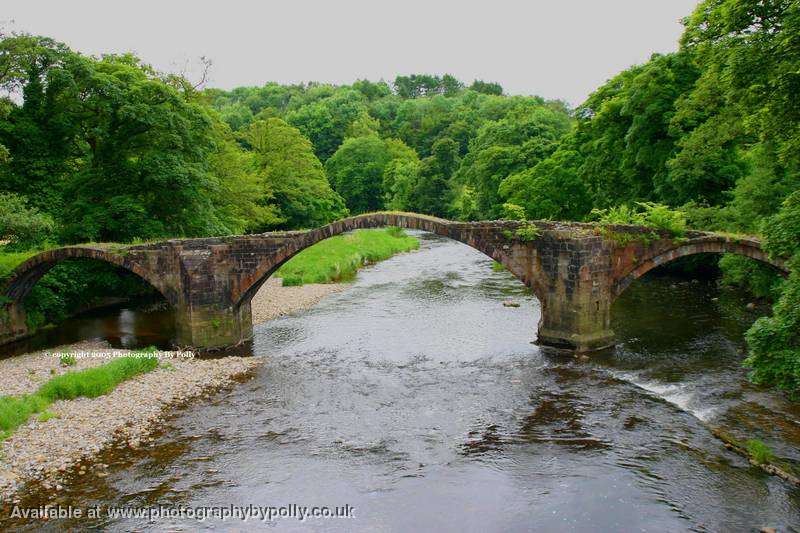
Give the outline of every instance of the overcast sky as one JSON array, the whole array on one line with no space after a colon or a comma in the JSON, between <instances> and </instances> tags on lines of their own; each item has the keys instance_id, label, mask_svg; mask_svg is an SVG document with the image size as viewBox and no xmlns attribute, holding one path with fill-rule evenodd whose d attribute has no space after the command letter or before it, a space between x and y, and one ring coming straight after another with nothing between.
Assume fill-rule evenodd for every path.
<instances>
[{"instance_id":1,"label":"overcast sky","mask_svg":"<svg viewBox=\"0 0 800 533\"><path fill-rule=\"evenodd\" d=\"M470 0L296 0L270 1L218 0L214 2L166 0L125 2L110 0L3 0L0 16L7 29L50 36L85 54L133 52L161 71L181 72L188 61L195 69L188 74L197 76L200 55L213 60L209 86L225 88L274 82L290 83L314 80L342 84L362 78L393 80L397 74L424 73L450 73L467 82L477 79L499 82L509 94L532 94L563 99L577 106L597 87L624 68L647 60L652 53L675 51L682 29L679 19L690 14L698 0L490 0L476 3Z\"/></svg>"}]
</instances>

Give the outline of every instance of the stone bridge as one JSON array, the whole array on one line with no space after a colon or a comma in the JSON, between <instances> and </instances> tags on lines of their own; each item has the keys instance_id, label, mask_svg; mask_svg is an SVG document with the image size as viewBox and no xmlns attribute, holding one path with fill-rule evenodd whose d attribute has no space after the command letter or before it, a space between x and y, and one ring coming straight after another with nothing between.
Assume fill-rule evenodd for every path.
<instances>
[{"instance_id":1,"label":"stone bridge","mask_svg":"<svg viewBox=\"0 0 800 533\"><path fill-rule=\"evenodd\" d=\"M205 349L236 345L252 336L250 301L262 285L283 263L302 250L326 238L355 229L391 226L428 231L464 243L501 263L534 292L542 307L537 339L542 344L566 347L583 352L612 346L614 337L610 327L611 303L630 283L655 267L683 256L702 253L730 253L746 256L768 264L785 273L787 269L785 261L769 259L757 240L690 231L681 240L668 234L637 226L601 225L539 221L528 222L538 227L538 236L528 241L515 236L523 222L507 221L456 222L410 213L374 213L347 218L314 230L194 239L179 239L140 245L102 245L66 247L42 252L19 265L0 289L5 298L0 343L26 336L24 301L33 285L54 265L69 258L89 258L112 263L135 273L153 285L175 309L178 346Z\"/></svg>"}]
</instances>

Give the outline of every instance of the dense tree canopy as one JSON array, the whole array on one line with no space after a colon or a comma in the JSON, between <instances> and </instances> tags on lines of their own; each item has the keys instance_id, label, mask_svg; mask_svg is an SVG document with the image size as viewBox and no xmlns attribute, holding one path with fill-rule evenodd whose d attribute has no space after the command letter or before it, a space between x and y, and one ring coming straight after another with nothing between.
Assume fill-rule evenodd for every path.
<instances>
[{"instance_id":1,"label":"dense tree canopy","mask_svg":"<svg viewBox=\"0 0 800 533\"><path fill-rule=\"evenodd\" d=\"M287 228L314 227L345 217L348 213L340 196L331 189L320 162L314 154L311 143L296 129L278 117L265 120L258 120L251 124L243 136L255 154L263 188L262 204L273 205L279 218L278 227Z\"/></svg>"}]
</instances>

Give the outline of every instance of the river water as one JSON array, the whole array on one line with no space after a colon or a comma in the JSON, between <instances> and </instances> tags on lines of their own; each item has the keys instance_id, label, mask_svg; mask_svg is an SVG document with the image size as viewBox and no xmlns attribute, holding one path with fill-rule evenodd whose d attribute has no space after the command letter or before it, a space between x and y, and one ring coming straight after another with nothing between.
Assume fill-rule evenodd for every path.
<instances>
[{"instance_id":1,"label":"river water","mask_svg":"<svg viewBox=\"0 0 800 533\"><path fill-rule=\"evenodd\" d=\"M256 326L253 353L264 360L253 379L208 401L177 411L149 449L108 453L109 476L78 478L56 497L34 493L26 496L21 505L56 503L80 507L122 505L135 507L260 506L352 506L355 518L281 518L265 524L279 531L755 531L764 526L800 531L800 489L751 466L713 437L708 427L720 427L742 438L760 438L782 456L800 461L800 406L748 384L742 367L744 332L764 308L748 311L741 292L651 275L634 283L614 306L614 326L620 344L617 349L586 362L532 345L539 316L538 300L507 272L493 272L490 259L464 245L424 233L422 249L363 269L352 287L329 297L311 310ZM135 518L48 522L46 529L93 526L109 530L260 530L262 521L174 518L151 521ZM6 520L0 527L39 531L43 525ZM522 303L518 308L501 305L508 298Z\"/></svg>"}]
</instances>

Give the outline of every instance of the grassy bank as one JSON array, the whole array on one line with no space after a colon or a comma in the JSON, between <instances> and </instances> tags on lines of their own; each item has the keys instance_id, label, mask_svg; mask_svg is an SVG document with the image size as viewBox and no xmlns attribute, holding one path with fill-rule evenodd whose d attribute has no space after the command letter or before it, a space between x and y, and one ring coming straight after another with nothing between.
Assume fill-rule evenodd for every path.
<instances>
[{"instance_id":1,"label":"grassy bank","mask_svg":"<svg viewBox=\"0 0 800 533\"><path fill-rule=\"evenodd\" d=\"M309 283L325 283L349 280L354 277L358 269L364 265L386 259L398 253L417 249L419 245L418 239L408 235L400 228L392 227L378 230L360 230L348 235L341 235L329 238L303 251L291 259L279 269L275 276L282 278L284 286L294 286Z\"/></svg>"},{"instance_id":2,"label":"grassy bank","mask_svg":"<svg viewBox=\"0 0 800 533\"><path fill-rule=\"evenodd\" d=\"M0 440L7 438L14 430L24 423L35 413L42 413L49 405L58 400L74 399L80 397L92 398L106 394L122 382L135 376L155 369L158 365L158 358L145 352L133 356L118 358L100 366L79 371L67 373L45 382L35 393L12 396L0 396Z\"/></svg>"}]
</instances>

